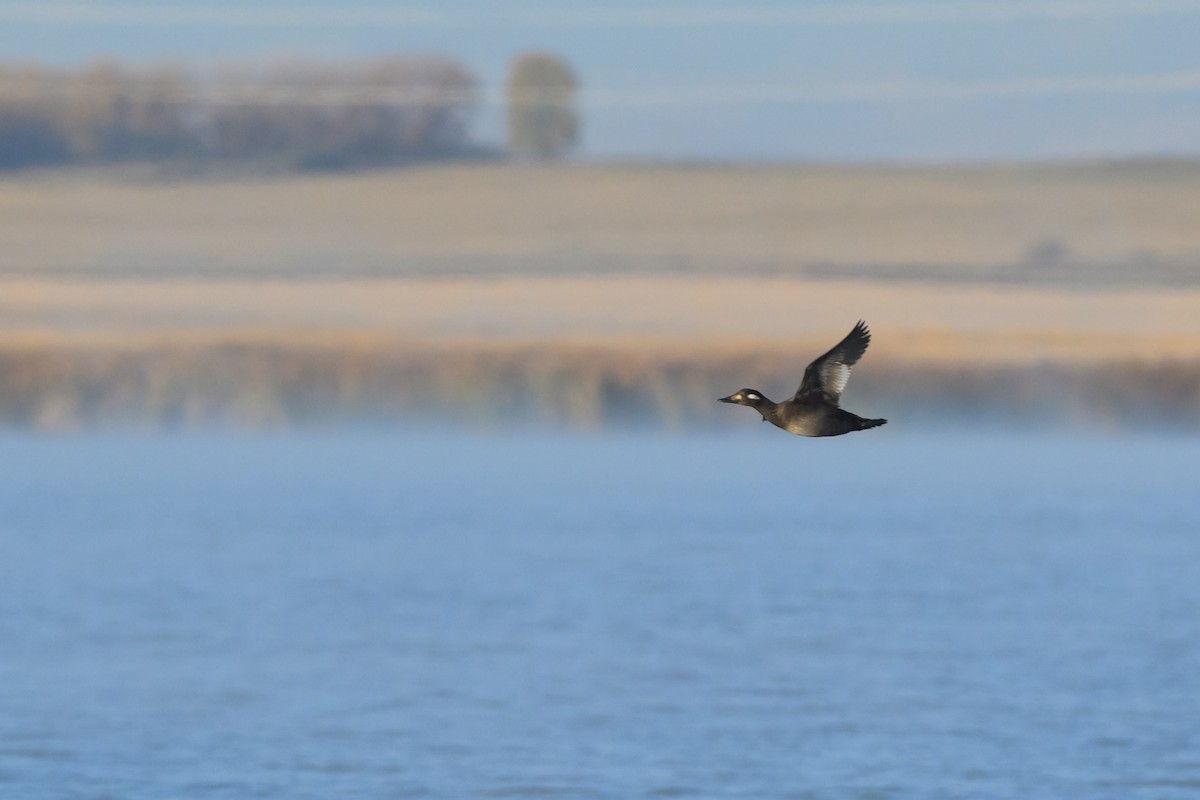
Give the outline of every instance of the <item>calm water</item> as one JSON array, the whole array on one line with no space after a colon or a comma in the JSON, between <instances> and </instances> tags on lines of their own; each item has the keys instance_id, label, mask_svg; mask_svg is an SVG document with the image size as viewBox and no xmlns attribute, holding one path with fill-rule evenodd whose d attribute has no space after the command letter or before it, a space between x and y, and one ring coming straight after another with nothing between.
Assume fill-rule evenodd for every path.
<instances>
[{"instance_id":1,"label":"calm water","mask_svg":"<svg viewBox=\"0 0 1200 800\"><path fill-rule=\"evenodd\" d=\"M1200 797L1200 440L859 435L806 441L755 427L723 438L572 438L369 433L237 438L0 438L0 798L998 798L1163 799Z\"/></svg>"}]
</instances>

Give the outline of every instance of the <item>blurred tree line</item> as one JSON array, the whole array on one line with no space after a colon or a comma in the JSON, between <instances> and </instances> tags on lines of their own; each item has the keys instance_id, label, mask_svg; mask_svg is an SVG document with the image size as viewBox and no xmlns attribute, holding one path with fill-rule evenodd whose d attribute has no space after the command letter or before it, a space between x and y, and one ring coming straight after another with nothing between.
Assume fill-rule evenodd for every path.
<instances>
[{"instance_id":1,"label":"blurred tree line","mask_svg":"<svg viewBox=\"0 0 1200 800\"><path fill-rule=\"evenodd\" d=\"M105 59L75 71L32 65L0 65L0 168L53 164L192 159L268 160L296 167L337 167L461 157L480 152L470 143L468 126L477 104L477 80L458 62L438 57L395 57L347 64L332 64L295 60L258 67L224 68L204 77L174 63L136 68Z\"/></svg>"}]
</instances>

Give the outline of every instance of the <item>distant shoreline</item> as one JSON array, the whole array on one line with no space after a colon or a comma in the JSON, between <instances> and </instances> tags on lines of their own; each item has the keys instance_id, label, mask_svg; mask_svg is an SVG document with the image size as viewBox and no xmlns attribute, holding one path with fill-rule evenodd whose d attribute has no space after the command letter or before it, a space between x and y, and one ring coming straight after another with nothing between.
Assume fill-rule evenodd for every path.
<instances>
[{"instance_id":1,"label":"distant shoreline","mask_svg":"<svg viewBox=\"0 0 1200 800\"><path fill-rule=\"evenodd\" d=\"M432 414L483 426L518 418L582 427L633 423L683 427L722 424L708 401L754 381L771 396L792 391L805 364L863 317L876 337L851 386L863 414L973 420L1027 418L1040 424L1196 428L1200 406L1200 166L1199 162L1181 170L1162 165L889 169L818 167L700 169L478 164L368 172L157 181L79 171L0 178L0 425L56 430L115 424L292 426L376 416L393 419Z\"/></svg>"}]
</instances>

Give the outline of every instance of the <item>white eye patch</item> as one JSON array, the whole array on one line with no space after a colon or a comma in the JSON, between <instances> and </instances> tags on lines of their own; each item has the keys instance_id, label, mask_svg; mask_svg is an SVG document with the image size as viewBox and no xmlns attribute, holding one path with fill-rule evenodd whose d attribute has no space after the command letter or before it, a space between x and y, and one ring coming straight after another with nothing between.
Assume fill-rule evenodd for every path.
<instances>
[{"instance_id":1,"label":"white eye patch","mask_svg":"<svg viewBox=\"0 0 1200 800\"><path fill-rule=\"evenodd\" d=\"M761 398L757 393L749 392L745 394L746 399L756 400Z\"/></svg>"}]
</instances>

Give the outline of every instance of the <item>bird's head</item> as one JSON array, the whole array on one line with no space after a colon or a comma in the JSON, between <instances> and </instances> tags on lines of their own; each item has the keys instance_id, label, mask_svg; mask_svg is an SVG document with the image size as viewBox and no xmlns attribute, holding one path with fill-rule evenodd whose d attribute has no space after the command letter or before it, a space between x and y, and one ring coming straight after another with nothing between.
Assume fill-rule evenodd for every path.
<instances>
[{"instance_id":1,"label":"bird's head","mask_svg":"<svg viewBox=\"0 0 1200 800\"><path fill-rule=\"evenodd\" d=\"M762 393L757 390L748 388L744 388L727 397L719 398L719 402L738 404L758 408L763 405L770 402Z\"/></svg>"}]
</instances>

